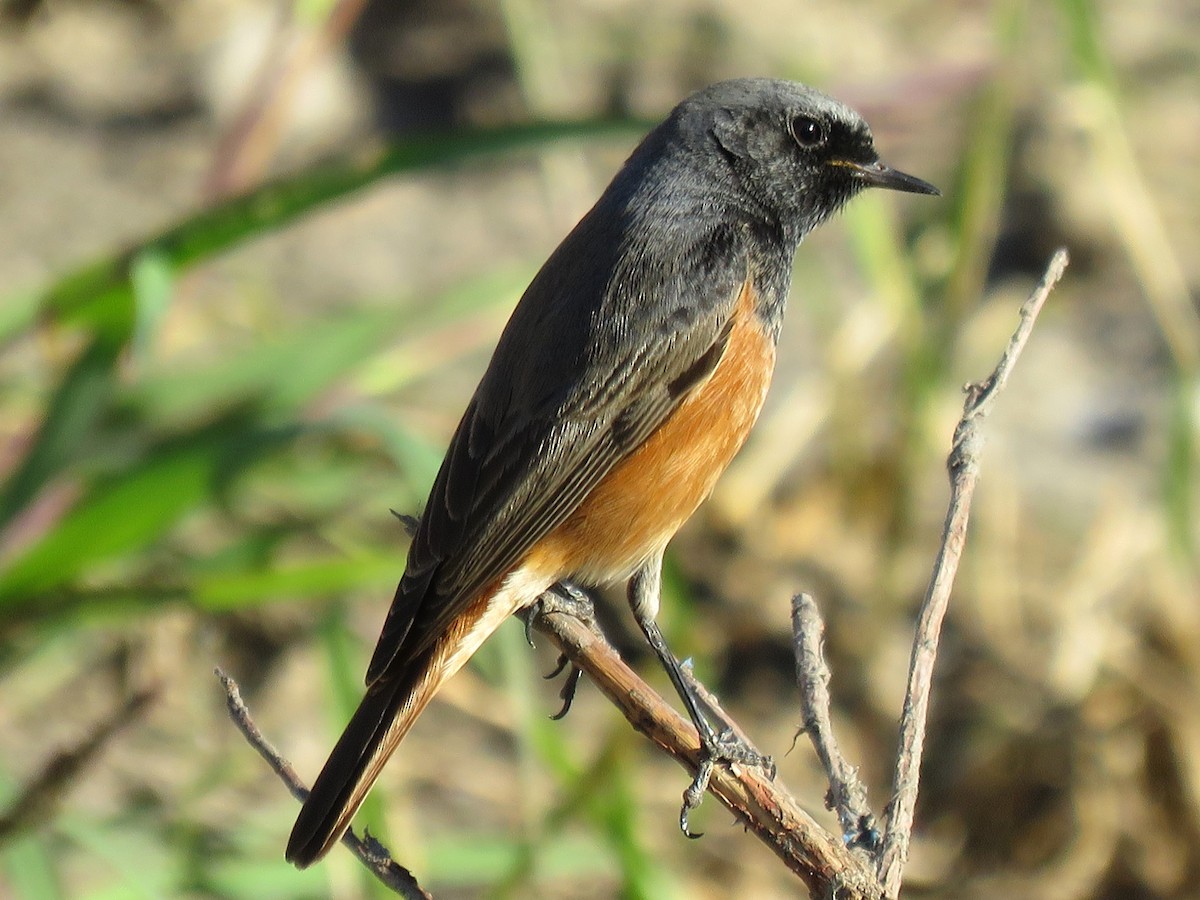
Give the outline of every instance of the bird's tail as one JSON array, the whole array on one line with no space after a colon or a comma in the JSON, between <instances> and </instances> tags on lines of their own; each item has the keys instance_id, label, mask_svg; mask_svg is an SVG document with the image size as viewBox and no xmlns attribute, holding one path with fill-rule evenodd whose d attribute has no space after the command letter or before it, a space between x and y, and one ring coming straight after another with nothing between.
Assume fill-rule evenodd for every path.
<instances>
[{"instance_id":1,"label":"bird's tail","mask_svg":"<svg viewBox=\"0 0 1200 900\"><path fill-rule=\"evenodd\" d=\"M444 679L431 679L430 653L426 654L398 678L382 678L370 687L329 757L301 809L290 836L285 859L302 869L321 859L344 834L387 760ZM417 677L405 677L414 672Z\"/></svg>"},{"instance_id":2,"label":"bird's tail","mask_svg":"<svg viewBox=\"0 0 1200 900\"><path fill-rule=\"evenodd\" d=\"M442 685L455 674L491 633L511 614L538 596L550 583L545 579L525 577L519 569L468 606L428 648L406 662L400 671L386 672L373 682L325 764L299 814L291 834L285 855L287 860L302 869L319 860L340 840L391 754Z\"/></svg>"}]
</instances>

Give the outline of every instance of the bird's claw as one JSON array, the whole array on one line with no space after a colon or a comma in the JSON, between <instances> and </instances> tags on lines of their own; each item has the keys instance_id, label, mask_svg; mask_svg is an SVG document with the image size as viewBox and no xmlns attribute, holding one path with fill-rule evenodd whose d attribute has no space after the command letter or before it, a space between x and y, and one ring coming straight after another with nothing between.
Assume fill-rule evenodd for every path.
<instances>
[{"instance_id":1,"label":"bird's claw","mask_svg":"<svg viewBox=\"0 0 1200 900\"><path fill-rule=\"evenodd\" d=\"M594 625L595 621L594 607L589 596L575 586L561 581L542 593L530 606L524 618L525 638L530 647L535 646L532 637L532 632L538 620L553 614L561 614L568 615L588 625ZM555 673L561 671L561 666Z\"/></svg>"},{"instance_id":2,"label":"bird's claw","mask_svg":"<svg viewBox=\"0 0 1200 900\"><path fill-rule=\"evenodd\" d=\"M717 763L736 764L763 769L771 781L775 779L777 768L772 758L761 753L741 738L729 727L717 734L710 726L700 729L701 756L696 776L684 791L680 819L680 827L685 836L693 840L703 836L703 832L691 832L689 825L689 814L700 806Z\"/></svg>"},{"instance_id":3,"label":"bird's claw","mask_svg":"<svg viewBox=\"0 0 1200 900\"><path fill-rule=\"evenodd\" d=\"M561 582L542 593L530 607L524 618L525 638L530 647L535 647L532 632L537 620L556 613L570 616L595 628L595 616L593 604L587 594L567 582ZM550 681L571 666L559 694L563 704L560 710L551 716L551 720L560 720L567 715L573 702L582 673L581 669L571 664L566 654L561 654L555 667L545 678Z\"/></svg>"},{"instance_id":4,"label":"bird's claw","mask_svg":"<svg viewBox=\"0 0 1200 900\"><path fill-rule=\"evenodd\" d=\"M580 679L583 673L577 666L571 665L570 670L560 690L559 695L564 704L557 713L550 716L552 720L559 721L567 715L572 705ZM547 676L547 680L560 674L570 662L564 654L554 672Z\"/></svg>"}]
</instances>

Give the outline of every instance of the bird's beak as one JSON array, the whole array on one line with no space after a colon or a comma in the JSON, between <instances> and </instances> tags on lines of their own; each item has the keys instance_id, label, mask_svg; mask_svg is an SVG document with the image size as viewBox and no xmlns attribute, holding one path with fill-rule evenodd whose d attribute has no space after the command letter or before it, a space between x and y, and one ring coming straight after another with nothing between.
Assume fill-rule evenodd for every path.
<instances>
[{"instance_id":1,"label":"bird's beak","mask_svg":"<svg viewBox=\"0 0 1200 900\"><path fill-rule=\"evenodd\" d=\"M937 187L923 180L892 168L878 160L871 163L862 163L845 160L835 160L834 164L849 168L858 179L871 186L905 192L939 196L941 193Z\"/></svg>"}]
</instances>

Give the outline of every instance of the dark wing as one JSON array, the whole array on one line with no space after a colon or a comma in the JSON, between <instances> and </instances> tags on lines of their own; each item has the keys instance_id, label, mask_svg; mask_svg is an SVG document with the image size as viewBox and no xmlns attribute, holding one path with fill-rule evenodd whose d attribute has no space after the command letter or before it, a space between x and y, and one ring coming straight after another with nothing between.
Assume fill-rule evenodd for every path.
<instances>
[{"instance_id":1,"label":"dark wing","mask_svg":"<svg viewBox=\"0 0 1200 900\"><path fill-rule=\"evenodd\" d=\"M652 434L695 385L714 370L725 349L735 302L747 278L747 263L733 233L693 236L675 258L647 262L642 254L621 252L620 239L590 234L586 217L541 270L514 312L483 379L453 437L410 549L408 562L367 673L368 684L422 652L481 590L507 573L534 544L561 523L608 472Z\"/></svg>"}]
</instances>

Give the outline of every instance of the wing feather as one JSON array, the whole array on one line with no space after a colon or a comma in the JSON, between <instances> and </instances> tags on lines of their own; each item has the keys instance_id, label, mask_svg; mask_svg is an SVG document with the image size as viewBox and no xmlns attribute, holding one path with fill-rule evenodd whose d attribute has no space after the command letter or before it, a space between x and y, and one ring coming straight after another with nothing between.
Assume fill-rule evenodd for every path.
<instances>
[{"instance_id":1,"label":"wing feather","mask_svg":"<svg viewBox=\"0 0 1200 900\"><path fill-rule=\"evenodd\" d=\"M572 245L588 239L586 217L543 268L514 312L485 375L452 440L411 546L408 561L367 673L368 685L420 655L478 592L505 575L535 543L564 521L606 474L653 433L687 395L689 388L714 370L727 343L732 312L747 275L745 256L737 252L735 235L724 233L695 239L687 254L654 272L613 270L614 263L622 259L645 265L636 254L588 255ZM683 286L706 285L705 296L688 296ZM573 271L565 268L567 260L585 261ZM627 333L630 321L639 324L636 336ZM596 285L591 297L579 285Z\"/></svg>"}]
</instances>

